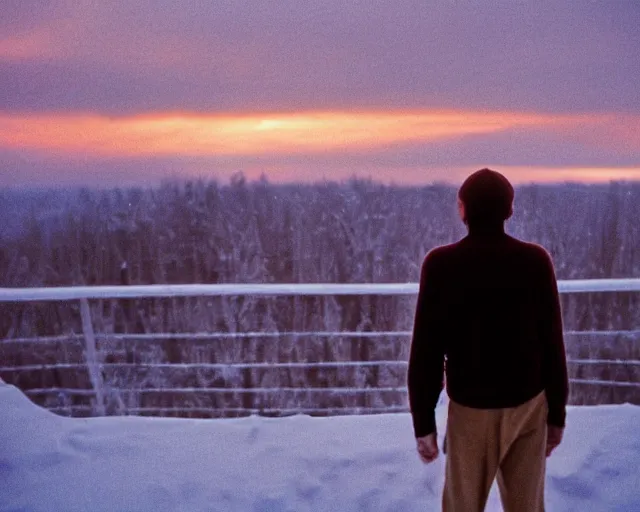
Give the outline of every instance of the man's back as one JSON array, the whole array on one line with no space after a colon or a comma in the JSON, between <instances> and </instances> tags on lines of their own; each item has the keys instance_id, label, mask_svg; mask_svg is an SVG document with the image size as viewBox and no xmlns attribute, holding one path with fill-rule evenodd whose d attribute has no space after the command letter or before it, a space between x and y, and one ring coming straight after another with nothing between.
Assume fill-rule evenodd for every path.
<instances>
[{"instance_id":1,"label":"man's back","mask_svg":"<svg viewBox=\"0 0 640 512\"><path fill-rule=\"evenodd\" d=\"M471 233L459 242L432 250L425 262L434 281L436 299L431 306L437 310L435 331L440 333L446 358L448 394L453 400L466 406L480 408L500 408L520 405L545 388L545 360L553 351L553 344L562 343L562 326L559 311L554 306L558 299L554 273L549 256L542 247L517 240L501 231L483 233ZM563 398L558 396L554 401L562 402Z\"/></svg>"}]
</instances>

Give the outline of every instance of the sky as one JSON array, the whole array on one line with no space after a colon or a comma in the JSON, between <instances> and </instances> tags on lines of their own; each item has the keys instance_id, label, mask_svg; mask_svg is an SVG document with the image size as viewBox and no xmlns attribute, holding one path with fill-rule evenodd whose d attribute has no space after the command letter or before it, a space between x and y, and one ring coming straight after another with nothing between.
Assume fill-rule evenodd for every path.
<instances>
[{"instance_id":1,"label":"sky","mask_svg":"<svg viewBox=\"0 0 640 512\"><path fill-rule=\"evenodd\" d=\"M4 0L0 6L0 186L45 186L155 184L165 179L212 178L224 181L237 171L254 180L264 174L273 182L341 180L356 176L397 183L459 182L471 172L487 165L516 182L640 180L640 4L634 0L598 1L497 1L493 2L406 0L194 0L190 1L146 0Z\"/></svg>"}]
</instances>

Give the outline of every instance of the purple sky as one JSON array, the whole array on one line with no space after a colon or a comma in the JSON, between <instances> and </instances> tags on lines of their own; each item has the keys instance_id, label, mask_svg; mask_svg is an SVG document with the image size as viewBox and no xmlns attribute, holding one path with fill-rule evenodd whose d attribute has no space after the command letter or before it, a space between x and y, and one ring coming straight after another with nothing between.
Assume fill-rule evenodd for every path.
<instances>
[{"instance_id":1,"label":"purple sky","mask_svg":"<svg viewBox=\"0 0 640 512\"><path fill-rule=\"evenodd\" d=\"M355 173L388 180L391 172L397 181L458 180L461 175L484 165L517 170L516 180L550 179L545 169L574 170L578 180L580 169L614 170L623 167L622 177L640 178L640 136L633 134L640 126L640 5L636 1L594 2L453 2L349 0L306 1L218 0L214 2L122 1L60 1L4 0L0 24L0 185L156 183L161 177L197 175L224 178L239 169L254 177L264 170L272 180L343 178ZM100 151L105 139L81 147L54 143L51 132L36 133L40 118L68 123L69 117L97 116L106 127L115 119L136 119L145 114L161 119L176 113L186 116L275 116L313 112L370 113L444 111L496 114L509 113L580 117L562 129L549 129L547 125L509 126L496 131L454 134L444 138L417 140L408 137L377 145L371 133L366 145L327 146L326 151L270 150L211 153L175 150L137 154ZM117 126L107 136L112 146L128 143ZM31 134L28 142L16 142L15 132ZM311 126L305 134L310 139L319 136ZM237 137L253 137L251 129Z\"/></svg>"}]
</instances>

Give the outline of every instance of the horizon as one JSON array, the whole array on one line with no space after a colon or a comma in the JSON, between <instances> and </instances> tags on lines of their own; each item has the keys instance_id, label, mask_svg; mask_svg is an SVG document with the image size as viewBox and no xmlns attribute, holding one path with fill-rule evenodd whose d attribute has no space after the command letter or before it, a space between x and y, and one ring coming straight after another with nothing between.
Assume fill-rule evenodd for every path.
<instances>
[{"instance_id":1,"label":"horizon","mask_svg":"<svg viewBox=\"0 0 640 512\"><path fill-rule=\"evenodd\" d=\"M415 189L443 187L457 190L462 183L463 179L455 181L437 180L421 182L386 181L370 176L360 176L354 175L331 179L274 181L265 173L261 176L250 178L240 171L223 179L212 176L168 176L154 182L146 182L142 183L132 182L117 184L112 183L74 184L18 184L6 186L0 185L0 193L42 193L71 192L76 193L85 190L92 192L107 192L119 190L155 190L168 186L183 186L201 183L205 186L214 185L223 187L232 186L234 181L238 180L249 186L255 186L263 184L278 187L320 187L328 185L347 187L355 183L367 184L391 188ZM585 188L606 188L617 185L640 185L640 179L606 179L589 180L583 179L561 179L545 181L535 180L510 181L516 190L531 187L569 187L573 186ZM476 169L469 172L470 174L480 169Z\"/></svg>"}]
</instances>

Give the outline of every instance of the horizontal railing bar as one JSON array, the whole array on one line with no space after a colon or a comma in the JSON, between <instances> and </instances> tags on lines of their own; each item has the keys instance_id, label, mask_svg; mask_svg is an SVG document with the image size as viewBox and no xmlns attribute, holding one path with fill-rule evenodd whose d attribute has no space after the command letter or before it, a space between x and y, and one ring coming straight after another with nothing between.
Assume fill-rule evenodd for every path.
<instances>
[{"instance_id":1,"label":"horizontal railing bar","mask_svg":"<svg viewBox=\"0 0 640 512\"><path fill-rule=\"evenodd\" d=\"M129 334L96 334L97 339L121 340L154 339L201 339L234 338L261 337L265 338L272 337L284 337L288 336L293 337L311 336L324 337L369 337L373 338L380 337L403 336L411 335L411 331L382 331L378 332L374 331L294 331L272 332L249 331L243 332L223 333L219 332L205 333L161 333L155 334L151 333Z\"/></svg>"},{"instance_id":2,"label":"horizontal railing bar","mask_svg":"<svg viewBox=\"0 0 640 512\"><path fill-rule=\"evenodd\" d=\"M588 293L611 292L640 292L640 278L618 278L616 279L592 279L570 280L558 280L557 283L559 293Z\"/></svg>"},{"instance_id":3,"label":"horizontal railing bar","mask_svg":"<svg viewBox=\"0 0 640 512\"><path fill-rule=\"evenodd\" d=\"M223 333L218 332L176 333L141 333L137 334L129 333L95 333L96 340L134 341L178 339L197 340L232 338L262 338L297 337L339 337L374 338L400 336L411 336L412 331L294 331L272 332L249 331L245 332ZM77 334L35 337L7 338L0 340L0 343L47 343L77 341L82 342L84 336ZM640 330L612 330L610 331L565 331L564 335L568 337L579 336L640 336Z\"/></svg>"},{"instance_id":4,"label":"horizontal railing bar","mask_svg":"<svg viewBox=\"0 0 640 512\"><path fill-rule=\"evenodd\" d=\"M602 330L584 331L580 331L568 330L563 332L564 336L613 336L633 336L640 335L640 330L635 329L633 330Z\"/></svg>"},{"instance_id":5,"label":"horizontal railing bar","mask_svg":"<svg viewBox=\"0 0 640 512\"><path fill-rule=\"evenodd\" d=\"M56 336L27 337L5 338L0 341L0 345L5 344L45 343L55 343L57 342L68 343L73 341L83 343L83 336L73 335L58 335Z\"/></svg>"},{"instance_id":6,"label":"horizontal railing bar","mask_svg":"<svg viewBox=\"0 0 640 512\"><path fill-rule=\"evenodd\" d=\"M142 394L159 393L164 393L168 394L177 393L266 393L287 392L310 393L323 393L325 392L337 394L381 392L406 392L406 387L387 387L365 388L334 387L320 388L286 387L258 388L226 388L222 387L196 388L139 388L133 389L111 388L109 391L113 393L125 392L133 392ZM24 390L24 394L31 394L38 395L52 393L64 393L72 395L93 395L95 390L87 389L61 388L36 388L34 389Z\"/></svg>"},{"instance_id":7,"label":"horizontal railing bar","mask_svg":"<svg viewBox=\"0 0 640 512\"><path fill-rule=\"evenodd\" d=\"M331 283L295 284L235 284L195 284L149 285L73 287L41 288L0 288L0 301L22 302L37 301L61 301L82 299L109 299L162 298L208 296L301 296L373 295L412 295L418 292L418 283L338 284Z\"/></svg>"},{"instance_id":8,"label":"horizontal railing bar","mask_svg":"<svg viewBox=\"0 0 640 512\"><path fill-rule=\"evenodd\" d=\"M587 379L569 379L570 383L580 384L597 385L610 386L617 387L615 386L624 387L640 387L640 382L635 382L613 381L607 381Z\"/></svg>"},{"instance_id":9,"label":"horizontal railing bar","mask_svg":"<svg viewBox=\"0 0 640 512\"><path fill-rule=\"evenodd\" d=\"M418 291L418 283L352 283L346 284L324 283L266 284L234 284L167 284L119 286L83 286L47 288L0 288L0 302L61 301L82 299L149 298L203 296L327 296L350 295L415 295ZM640 292L640 278L635 278L616 279L564 280L558 281L558 288L561 293L607 292Z\"/></svg>"},{"instance_id":10,"label":"horizontal railing bar","mask_svg":"<svg viewBox=\"0 0 640 512\"><path fill-rule=\"evenodd\" d=\"M111 393L130 392L141 394L158 393L170 394L175 393L265 393L287 392L310 393L320 393L325 392L337 394L362 393L391 392L406 393L407 387L354 388L343 387L311 388L289 387L259 388L217 388L164 388L110 389ZM23 391L28 395L38 395L56 393L71 395L88 396L95 394L94 390L88 389L60 388L37 388ZM620 381L611 381L583 379L569 379L570 383L618 387L640 387L640 383Z\"/></svg>"},{"instance_id":11,"label":"horizontal railing bar","mask_svg":"<svg viewBox=\"0 0 640 512\"><path fill-rule=\"evenodd\" d=\"M103 369L126 368L152 368L187 369L242 369L265 368L269 369L308 368L374 367L381 366L407 366L408 362L404 360L379 360L377 361L333 361L311 362L273 362L251 363L155 363L151 362L141 363L105 363L98 365ZM55 363L53 364L38 364L0 367L0 372L36 371L62 369L79 369L86 368L86 363ZM640 366L640 360L600 359L570 359L566 361L571 364L583 364L588 365L593 364L631 366Z\"/></svg>"},{"instance_id":12,"label":"horizontal railing bar","mask_svg":"<svg viewBox=\"0 0 640 512\"><path fill-rule=\"evenodd\" d=\"M359 407L329 408L285 408L281 409L223 408L217 409L213 408L163 407L149 407L125 408L125 416L130 413L151 412L159 412L163 413L176 412L217 413L245 413L250 415L261 414L290 414L329 413L360 413L383 412L409 412L408 406L384 406L382 407ZM93 411L93 407L85 405L72 405L47 408L51 412L59 411Z\"/></svg>"},{"instance_id":13,"label":"horizontal railing bar","mask_svg":"<svg viewBox=\"0 0 640 512\"><path fill-rule=\"evenodd\" d=\"M152 333L130 334L112 334L96 333L95 338L100 341L147 341L182 339L191 340L226 339L267 338L300 337L342 337L365 338L377 338L399 336L411 336L411 331L385 331L381 332L367 331L338 331L334 332L322 331L304 331L262 332L257 331L253 332L217 333ZM29 338L7 338L0 340L0 344L5 343L9 344L32 343L49 343L75 341L82 341L84 337L77 335L60 335Z\"/></svg>"},{"instance_id":14,"label":"horizontal railing bar","mask_svg":"<svg viewBox=\"0 0 640 512\"><path fill-rule=\"evenodd\" d=\"M633 359L625 360L615 359L617 360L603 359L574 359L568 358L567 361L568 363L579 364L583 364L587 365L592 364L596 365L599 364L622 365L626 366L627 365L633 366L640 365L640 360Z\"/></svg>"},{"instance_id":15,"label":"horizontal railing bar","mask_svg":"<svg viewBox=\"0 0 640 512\"><path fill-rule=\"evenodd\" d=\"M95 339L103 341L132 341L185 339L189 340L262 338L305 337L343 337L366 338L375 338L399 336L410 336L412 331L384 331L380 332L370 331L295 331L269 332L252 331L248 332L240 332L222 333L218 332L206 333L155 333L121 334L95 333ZM56 336L28 338L6 338L0 343L48 343L72 341L82 341L84 337L76 335Z\"/></svg>"},{"instance_id":16,"label":"horizontal railing bar","mask_svg":"<svg viewBox=\"0 0 640 512\"><path fill-rule=\"evenodd\" d=\"M374 366L406 366L408 361L394 360L380 361L343 361L309 362L272 362L250 363L104 363L98 366L106 369L111 368L160 368L183 369L234 369L271 368L317 368ZM0 371L25 371L86 368L86 363L59 363L55 364L30 365L7 367L0 367Z\"/></svg>"}]
</instances>

